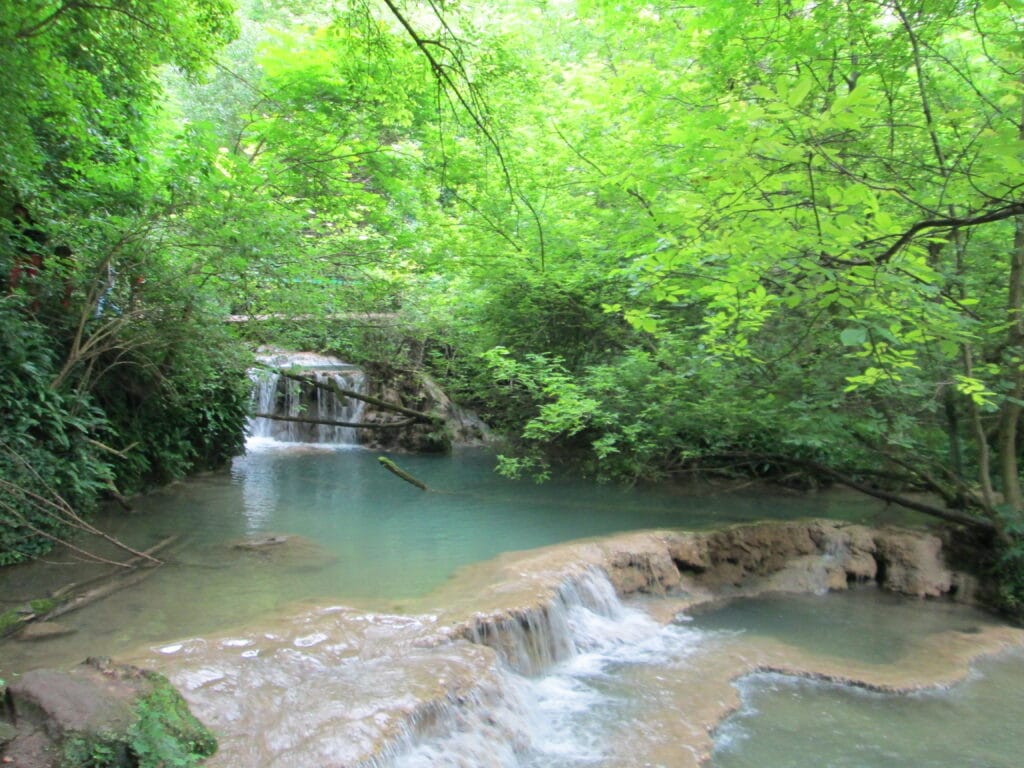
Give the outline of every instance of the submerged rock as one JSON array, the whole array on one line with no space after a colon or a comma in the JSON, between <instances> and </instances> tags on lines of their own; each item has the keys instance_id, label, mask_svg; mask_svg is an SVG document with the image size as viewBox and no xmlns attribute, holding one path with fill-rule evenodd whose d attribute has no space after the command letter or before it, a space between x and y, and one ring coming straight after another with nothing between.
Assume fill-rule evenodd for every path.
<instances>
[{"instance_id":1,"label":"submerged rock","mask_svg":"<svg viewBox=\"0 0 1024 768\"><path fill-rule=\"evenodd\" d=\"M245 538L234 542L230 545L231 551L240 557L255 558L268 565L291 570L319 570L336 562L337 556L326 549L318 543L306 537L289 534L279 534L275 533Z\"/></svg>"},{"instance_id":2,"label":"submerged rock","mask_svg":"<svg viewBox=\"0 0 1024 768\"><path fill-rule=\"evenodd\" d=\"M15 735L0 751L5 762L30 768L73 768L80 766L102 765L111 768L167 765L190 766L216 751L216 742L212 735L192 714L176 689L160 674L101 658L91 658L67 672L47 669L30 671L7 687L6 704Z\"/></svg>"},{"instance_id":3,"label":"submerged rock","mask_svg":"<svg viewBox=\"0 0 1024 768\"><path fill-rule=\"evenodd\" d=\"M65 636L73 633L77 630L57 622L47 621L45 622L38 622L29 624L17 634L16 639L23 641L36 641Z\"/></svg>"},{"instance_id":4,"label":"submerged rock","mask_svg":"<svg viewBox=\"0 0 1024 768\"><path fill-rule=\"evenodd\" d=\"M284 535L268 535L268 536L243 539L232 544L233 549L249 551L259 551L278 546L288 543L291 537Z\"/></svg>"}]
</instances>

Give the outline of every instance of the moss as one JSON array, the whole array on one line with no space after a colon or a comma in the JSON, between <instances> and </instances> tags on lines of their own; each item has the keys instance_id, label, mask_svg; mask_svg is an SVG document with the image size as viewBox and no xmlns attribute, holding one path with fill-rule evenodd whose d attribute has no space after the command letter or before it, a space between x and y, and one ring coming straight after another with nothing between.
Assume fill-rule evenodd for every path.
<instances>
[{"instance_id":1,"label":"moss","mask_svg":"<svg viewBox=\"0 0 1024 768\"><path fill-rule=\"evenodd\" d=\"M134 707L136 718L125 734L77 734L65 740L62 752L61 768L191 768L216 751L217 745L214 735L193 716L183 698L164 676L146 671L145 676L151 687L151 692L139 700Z\"/></svg>"},{"instance_id":2,"label":"moss","mask_svg":"<svg viewBox=\"0 0 1024 768\"><path fill-rule=\"evenodd\" d=\"M40 615L48 613L62 603L62 600L55 598L43 598L30 601L29 605L33 613Z\"/></svg>"},{"instance_id":3,"label":"moss","mask_svg":"<svg viewBox=\"0 0 1024 768\"><path fill-rule=\"evenodd\" d=\"M64 740L60 764L61 768L126 768L131 765L127 745L116 736L109 734L85 735L78 734Z\"/></svg>"},{"instance_id":4,"label":"moss","mask_svg":"<svg viewBox=\"0 0 1024 768\"><path fill-rule=\"evenodd\" d=\"M52 598L42 598L31 601L26 605L4 611L0 615L0 637L4 637L20 629L26 622L26 618L31 618L30 614L40 616L49 612L62 603L62 599Z\"/></svg>"},{"instance_id":5,"label":"moss","mask_svg":"<svg viewBox=\"0 0 1024 768\"><path fill-rule=\"evenodd\" d=\"M0 613L0 637L5 636L22 624L23 617L20 613L19 609L10 609Z\"/></svg>"},{"instance_id":6,"label":"moss","mask_svg":"<svg viewBox=\"0 0 1024 768\"><path fill-rule=\"evenodd\" d=\"M146 676L153 686L152 693L141 699L136 708L138 719L129 730L130 748L138 763L139 768L186 768L196 765L204 758L213 754L217 748L216 738L190 711L184 699L165 677L157 673L147 672Z\"/></svg>"}]
</instances>

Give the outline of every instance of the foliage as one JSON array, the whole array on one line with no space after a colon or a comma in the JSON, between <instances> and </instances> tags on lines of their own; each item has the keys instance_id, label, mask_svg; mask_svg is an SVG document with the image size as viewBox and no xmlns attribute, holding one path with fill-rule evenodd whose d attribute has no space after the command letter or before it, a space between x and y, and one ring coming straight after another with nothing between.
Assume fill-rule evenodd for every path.
<instances>
[{"instance_id":1,"label":"foliage","mask_svg":"<svg viewBox=\"0 0 1024 768\"><path fill-rule=\"evenodd\" d=\"M339 351L356 361L429 368L460 398L513 438L521 452L503 464L543 475L558 460L604 478L662 478L699 469L847 477L929 492L995 532L1013 572L1024 496L1017 462L1024 403L1023 65L1019 0L880 0L795 6L787 0L709 0L699 4L577 2L464 5L253 0L242 5L236 38L204 81L201 68L236 31L227 2L133 0L115 7L69 4L2 4L0 203L29 202L35 226L75 252L76 319L55 310L66 283L49 276L49 292L16 290L5 319L34 317L47 372L6 396L45 399L22 411L48 421L47 434L25 449L53 452L62 435L89 434L114 451L80 455L72 476L52 479L86 496L107 479L132 488L220 462L240 445L245 357L219 322L226 314L247 321L233 325L250 342L283 342ZM2 268L25 256L28 228L8 216Z\"/></svg>"},{"instance_id":2,"label":"foliage","mask_svg":"<svg viewBox=\"0 0 1024 768\"><path fill-rule=\"evenodd\" d=\"M13 299L0 300L0 367L6 374L0 378L0 523L0 565L15 562L40 554L52 547L53 537L65 532L65 524L51 504L54 492L79 509L86 511L92 507L98 494L110 481L111 474L89 443L90 435L107 428L103 416L88 399L71 392L54 391L50 386L55 364L51 341L40 324L26 317Z\"/></svg>"},{"instance_id":3,"label":"foliage","mask_svg":"<svg viewBox=\"0 0 1024 768\"><path fill-rule=\"evenodd\" d=\"M0 3L0 93L6 106L0 120L5 142L0 154L0 264L5 291L0 300L0 406L0 485L0 564L38 555L67 533L67 524L88 511L116 482L133 489L221 462L239 448L245 408L240 386L242 363L232 339L206 329L205 301L160 224L174 214L162 193L167 162L155 144L160 68L171 63L196 76L234 29L230 2L134 0L109 6L84 3ZM144 409L122 408L129 393L153 395ZM161 286L139 299L146 272ZM178 301L165 303L160 289L171 284Z\"/></svg>"}]
</instances>

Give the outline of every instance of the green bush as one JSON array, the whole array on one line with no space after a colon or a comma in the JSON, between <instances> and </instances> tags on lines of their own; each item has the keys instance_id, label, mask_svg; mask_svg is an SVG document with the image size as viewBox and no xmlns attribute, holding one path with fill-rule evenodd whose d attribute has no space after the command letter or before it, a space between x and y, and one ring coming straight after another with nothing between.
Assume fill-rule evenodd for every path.
<instances>
[{"instance_id":1,"label":"green bush","mask_svg":"<svg viewBox=\"0 0 1024 768\"><path fill-rule=\"evenodd\" d=\"M52 389L51 382L55 374L53 344L43 327L23 311L15 298L0 299L0 485L0 566L37 556L52 546L51 536L60 536L66 528L55 506L62 500L80 513L92 509L101 490L110 483L111 471L90 441L90 435L107 430L106 419L85 395Z\"/></svg>"}]
</instances>

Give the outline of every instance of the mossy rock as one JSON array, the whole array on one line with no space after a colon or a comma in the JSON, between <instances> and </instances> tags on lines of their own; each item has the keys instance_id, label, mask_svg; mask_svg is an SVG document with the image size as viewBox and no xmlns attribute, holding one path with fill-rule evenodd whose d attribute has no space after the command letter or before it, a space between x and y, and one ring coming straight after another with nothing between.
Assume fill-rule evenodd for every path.
<instances>
[{"instance_id":1,"label":"mossy rock","mask_svg":"<svg viewBox=\"0 0 1024 768\"><path fill-rule=\"evenodd\" d=\"M197 765L217 749L213 734L191 714L185 701L164 676L127 665L112 664L108 659L90 659L69 672L38 670L27 673L9 687L9 700L19 734L1 751L17 765L45 766L49 768L187 768Z\"/></svg>"}]
</instances>

